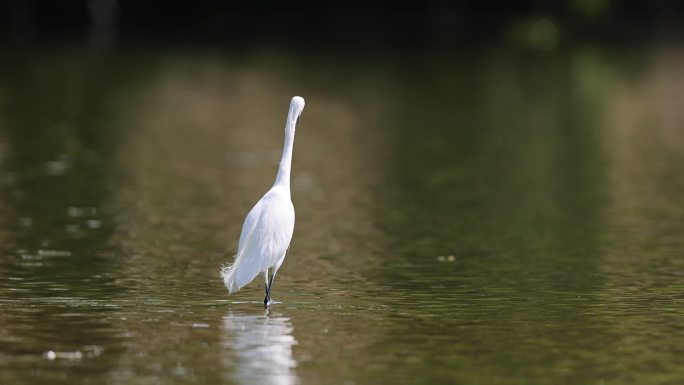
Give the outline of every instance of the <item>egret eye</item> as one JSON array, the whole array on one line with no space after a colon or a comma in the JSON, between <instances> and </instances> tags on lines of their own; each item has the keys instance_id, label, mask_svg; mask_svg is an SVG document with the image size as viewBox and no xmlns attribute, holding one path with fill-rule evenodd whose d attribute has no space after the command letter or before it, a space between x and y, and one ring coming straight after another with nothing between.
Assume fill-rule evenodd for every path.
<instances>
[{"instance_id":1,"label":"egret eye","mask_svg":"<svg viewBox=\"0 0 684 385\"><path fill-rule=\"evenodd\" d=\"M300 123L301 119L301 114L297 119L296 123L296 127L298 127Z\"/></svg>"}]
</instances>

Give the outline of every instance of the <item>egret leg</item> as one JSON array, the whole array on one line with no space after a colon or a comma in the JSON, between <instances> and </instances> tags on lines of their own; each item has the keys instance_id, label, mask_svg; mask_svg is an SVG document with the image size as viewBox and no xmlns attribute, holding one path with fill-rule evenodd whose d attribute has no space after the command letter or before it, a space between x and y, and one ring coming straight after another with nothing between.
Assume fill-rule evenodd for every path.
<instances>
[{"instance_id":1,"label":"egret leg","mask_svg":"<svg viewBox=\"0 0 684 385\"><path fill-rule=\"evenodd\" d=\"M267 286L266 293L266 297L264 300L264 304L266 307L270 306L270 305L272 302L270 298L270 293L275 275L276 275L277 270L274 270L272 275Z\"/></svg>"},{"instance_id":2,"label":"egret leg","mask_svg":"<svg viewBox=\"0 0 684 385\"><path fill-rule=\"evenodd\" d=\"M270 301L270 293L274 278L276 274L277 270L274 270L274 271L269 281L267 291L267 297Z\"/></svg>"},{"instance_id":3,"label":"egret leg","mask_svg":"<svg viewBox=\"0 0 684 385\"><path fill-rule=\"evenodd\" d=\"M266 269L263 273L262 271L262 276L264 280L265 287L265 291L266 295L264 301L264 305L267 306L267 304L269 297L269 288L270 284L268 276L268 269Z\"/></svg>"},{"instance_id":4,"label":"egret leg","mask_svg":"<svg viewBox=\"0 0 684 385\"><path fill-rule=\"evenodd\" d=\"M285 253L283 255L273 268L273 273L269 281L268 282L266 293L266 297L264 301L265 306L269 306L271 302L270 295L270 290L271 292L273 282L277 272L280 266L283 262L285 257Z\"/></svg>"}]
</instances>

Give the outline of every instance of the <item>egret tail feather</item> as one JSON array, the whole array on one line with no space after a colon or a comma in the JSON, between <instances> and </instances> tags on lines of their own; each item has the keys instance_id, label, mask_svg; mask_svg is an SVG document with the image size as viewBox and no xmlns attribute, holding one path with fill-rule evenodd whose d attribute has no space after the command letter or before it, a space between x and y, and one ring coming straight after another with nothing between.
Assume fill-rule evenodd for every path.
<instances>
[{"instance_id":1,"label":"egret tail feather","mask_svg":"<svg viewBox=\"0 0 684 385\"><path fill-rule=\"evenodd\" d=\"M221 267L220 275L223 280L225 285L229 292L229 295L239 291L240 289L235 280L236 263L231 264L226 264Z\"/></svg>"},{"instance_id":2,"label":"egret tail feather","mask_svg":"<svg viewBox=\"0 0 684 385\"><path fill-rule=\"evenodd\" d=\"M226 265L222 266L221 271L221 277L223 278L224 284L228 290L230 295L237 292L244 286L252 280L239 279L245 274L240 272L241 268L241 259L238 255L235 259L234 264Z\"/></svg>"},{"instance_id":3,"label":"egret tail feather","mask_svg":"<svg viewBox=\"0 0 684 385\"><path fill-rule=\"evenodd\" d=\"M252 281L260 271L259 266L248 262L249 259L244 251L236 256L233 264L223 266L220 273L225 285L229 292L229 295L238 292L243 287Z\"/></svg>"}]
</instances>

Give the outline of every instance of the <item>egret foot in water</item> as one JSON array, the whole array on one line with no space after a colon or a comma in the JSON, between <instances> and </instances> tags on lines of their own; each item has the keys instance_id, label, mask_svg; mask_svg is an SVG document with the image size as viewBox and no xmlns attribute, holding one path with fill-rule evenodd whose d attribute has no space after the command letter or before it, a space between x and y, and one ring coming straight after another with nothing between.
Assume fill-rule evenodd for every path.
<instances>
[{"instance_id":1,"label":"egret foot in water","mask_svg":"<svg viewBox=\"0 0 684 385\"><path fill-rule=\"evenodd\" d=\"M276 302L271 300L270 297L270 293L273 283L275 275L275 270L273 274L268 280L268 273L264 274L264 278L266 281L265 285L266 295L264 299L264 307L268 308L269 307Z\"/></svg>"},{"instance_id":2,"label":"egret foot in water","mask_svg":"<svg viewBox=\"0 0 684 385\"><path fill-rule=\"evenodd\" d=\"M264 303L264 307L267 308L273 303L270 298L270 288L268 284L265 284L265 289L266 295L263 302ZM272 279L271 282L272 284Z\"/></svg>"}]
</instances>

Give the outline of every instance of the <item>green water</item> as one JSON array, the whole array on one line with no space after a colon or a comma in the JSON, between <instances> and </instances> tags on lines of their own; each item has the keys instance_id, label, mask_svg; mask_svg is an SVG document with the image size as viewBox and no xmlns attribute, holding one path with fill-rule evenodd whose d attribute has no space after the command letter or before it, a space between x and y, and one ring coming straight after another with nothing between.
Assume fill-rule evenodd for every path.
<instances>
[{"instance_id":1,"label":"green water","mask_svg":"<svg viewBox=\"0 0 684 385\"><path fill-rule=\"evenodd\" d=\"M216 50L118 48L103 51L61 46L6 50L0 57L0 384L163 384L675 384L684 382L684 86L684 50L677 46L657 45L625 48L589 46L544 53L495 48L400 52L290 52L274 49L218 54ZM283 138L283 124L290 96L303 95L308 102L295 141L292 188L297 220L292 246L274 285L273 298L282 302L265 311L260 280L230 298L218 277L219 266L231 260L245 214L273 182Z\"/></svg>"}]
</instances>

